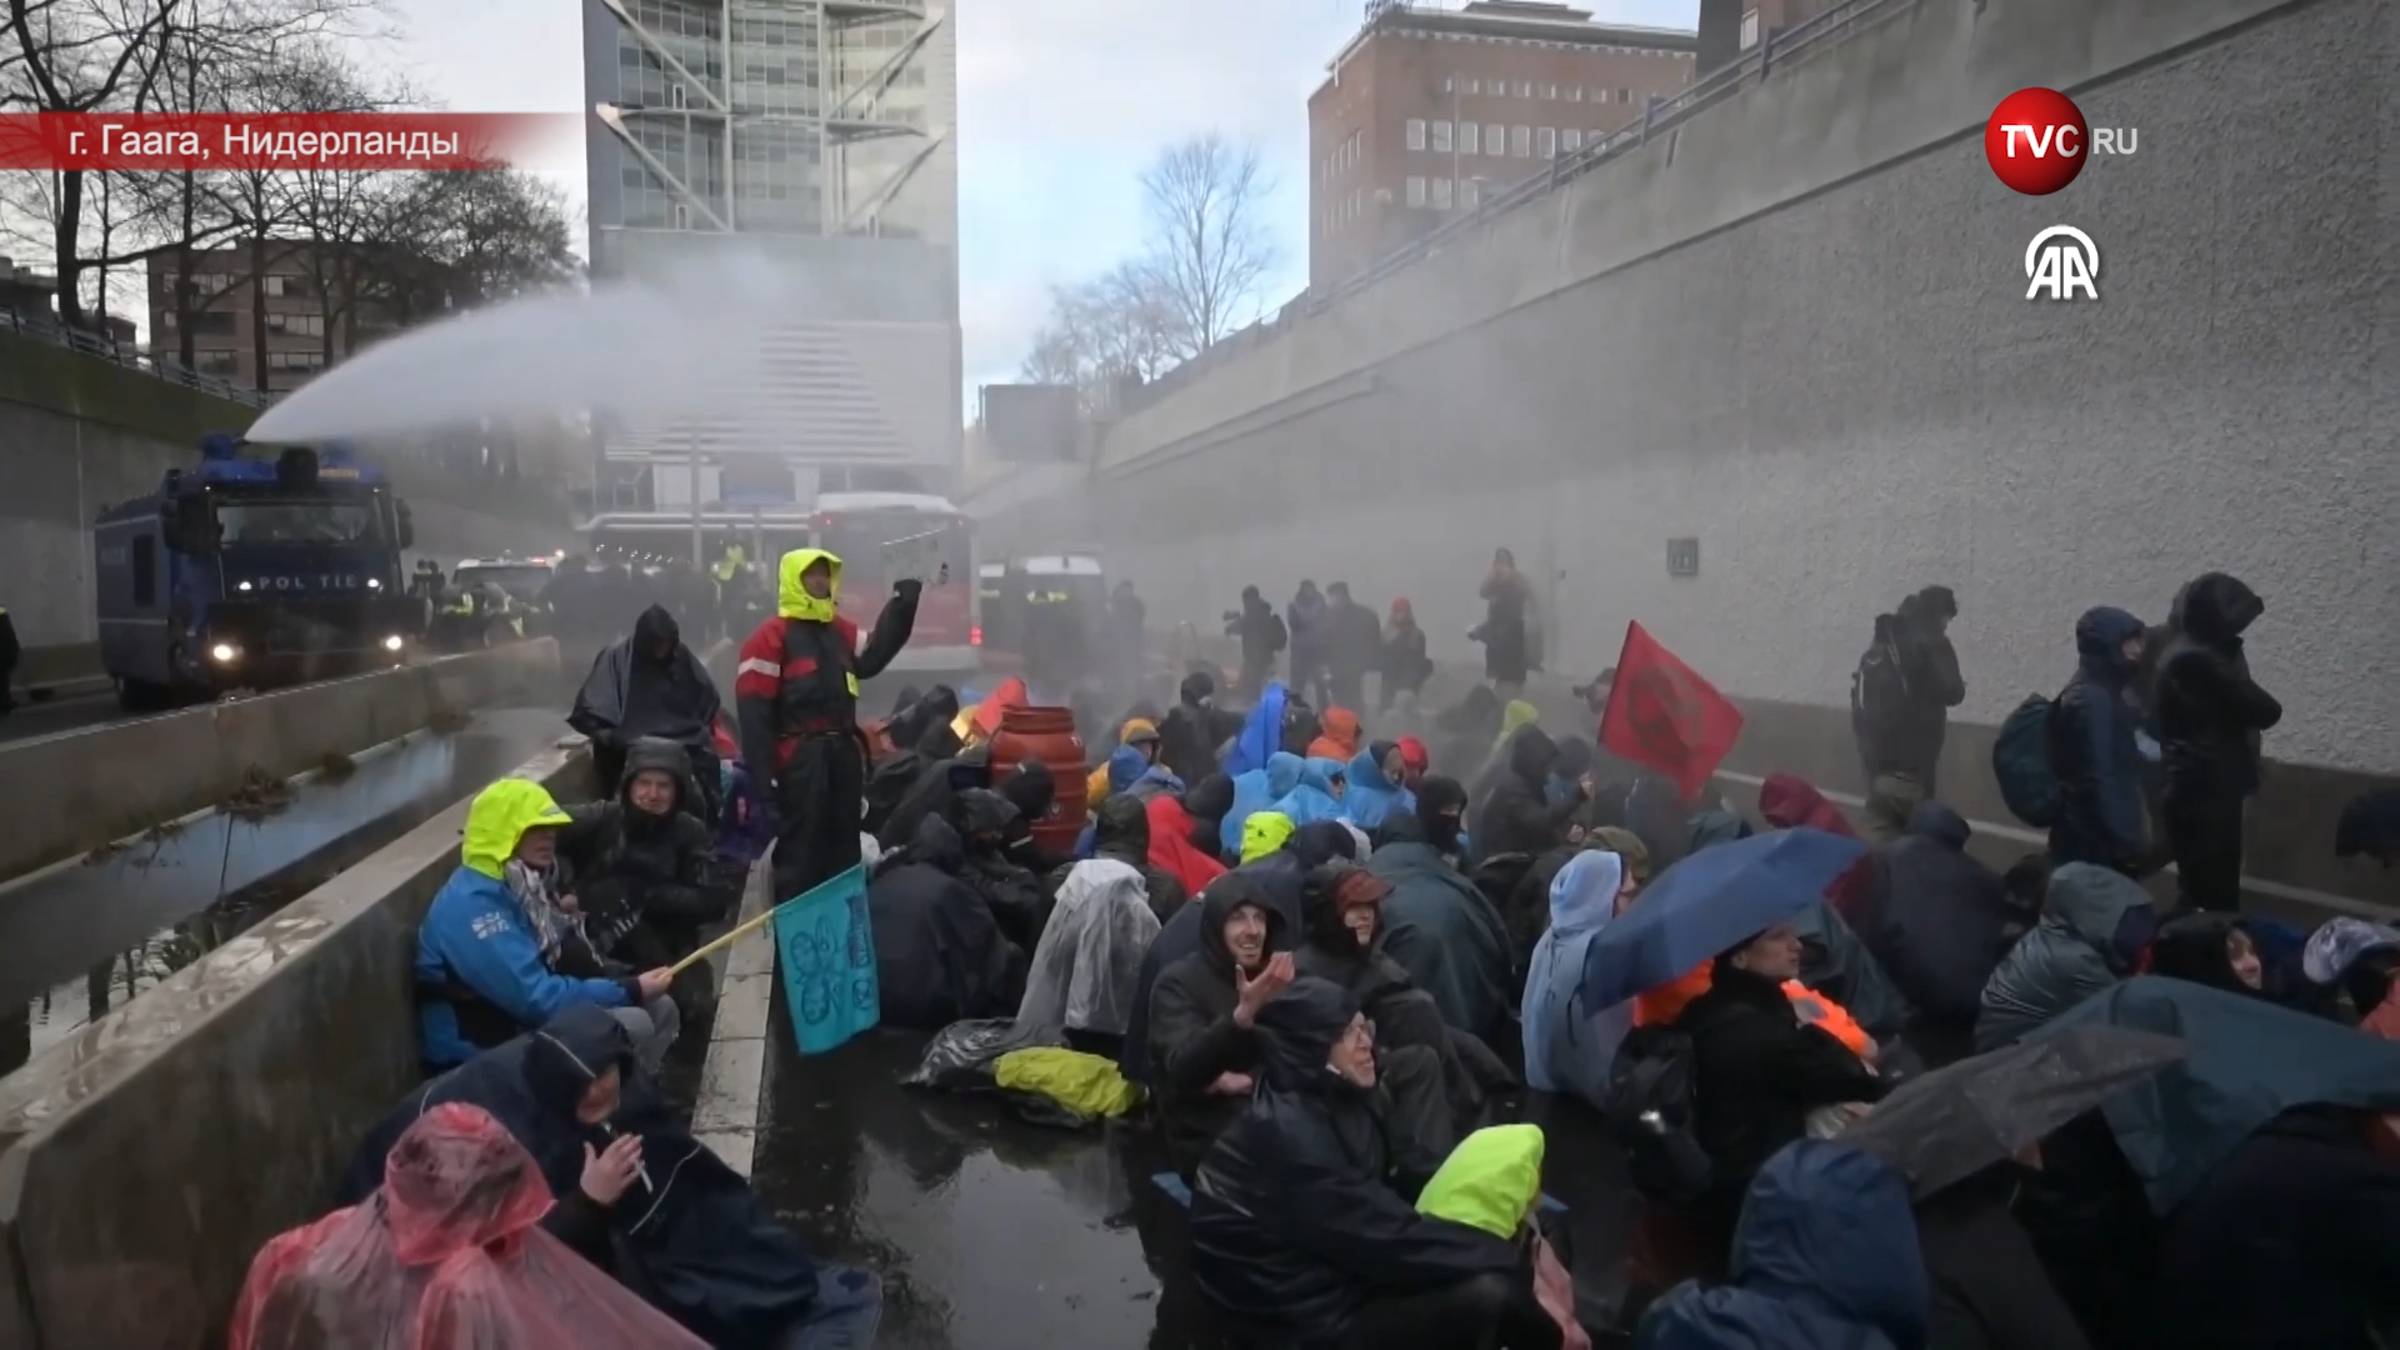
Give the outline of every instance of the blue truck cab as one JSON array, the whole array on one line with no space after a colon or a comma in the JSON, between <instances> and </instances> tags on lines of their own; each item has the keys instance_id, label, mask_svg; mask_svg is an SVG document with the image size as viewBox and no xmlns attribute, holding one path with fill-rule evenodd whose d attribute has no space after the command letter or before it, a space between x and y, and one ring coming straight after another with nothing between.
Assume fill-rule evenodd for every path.
<instances>
[{"instance_id":1,"label":"blue truck cab","mask_svg":"<svg viewBox=\"0 0 2400 1350\"><path fill-rule=\"evenodd\" d=\"M152 707L238 688L269 688L398 664L423 624L422 604L407 595L400 554L414 542L410 515L377 470L355 463L344 449L285 449L270 459L244 455L245 443L223 433L206 438L196 467L167 470L157 491L101 512L95 530L98 630L104 666L127 707Z\"/></svg>"}]
</instances>

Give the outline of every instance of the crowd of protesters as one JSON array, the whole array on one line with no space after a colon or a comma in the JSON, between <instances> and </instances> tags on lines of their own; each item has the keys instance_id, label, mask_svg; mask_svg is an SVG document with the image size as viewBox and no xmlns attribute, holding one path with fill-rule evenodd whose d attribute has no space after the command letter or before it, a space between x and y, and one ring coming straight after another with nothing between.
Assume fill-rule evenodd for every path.
<instances>
[{"instance_id":1,"label":"crowd of protesters","mask_svg":"<svg viewBox=\"0 0 2400 1350\"><path fill-rule=\"evenodd\" d=\"M1950 590L1928 587L1876 621L1850 700L1868 795L1864 827L1790 773L1738 804L1614 754L1598 732L1615 672L1576 688L1584 714L1548 724L1524 691L1543 661L1536 593L1503 549L1480 587L1484 679L1441 710L1420 707L1434 670L1409 600L1380 620L1343 583L1303 584L1280 614L1253 586L1227 620L1239 667L1172 672L1173 700L1089 725L1084 829L1070 848L1041 842L1070 797L1040 762L994 772L989 725L956 689L904 690L887 719L862 724L857 695L907 641L917 594L902 582L871 635L837 615L841 560L809 549L782 558L776 612L746 635L730 715L663 606L599 657L574 711L614 789L601 803L562 807L532 782L496 782L471 805L462 863L419 929L416 968L427 1082L364 1141L341 1211L262 1252L235 1323L235 1345L341 1345L395 1298L456 1301L411 1253L484 1250L501 1272L452 1315L521 1329L493 1343L857 1345L878 1298L871 1274L814 1262L735 1175L684 1132L657 1069L711 997L704 965L672 969L719 922L771 836L775 894L789 897L863 862L885 1026L933 1033L916 1082L996 1091L1071 1121L1137 1115L1155 1130L1188 1204L1194 1282L1248 1344L1587 1347L1597 1331L1658 1347L2370 1345L2392 1327L2400 1252L2400 932L2344 918L2307 933L2239 910L2240 822L2278 706L2249 676L2240 636L2264 608L2241 582L2213 573L2188 586L2159 630L2106 608L2076 624L2077 671L1993 757L2008 804L2049 830L2050 848L1994 871L1940 791L1947 716L1965 697ZM1580 1101L1616 1141L1640 1215L1620 1298L1579 1304L1526 1093ZM1977 1102L2009 1121L1964 1144L1944 1097L2069 1049L2119 1058L2076 1079L2103 1084L2070 1115L2026 1124L2060 1094L1992 1087ZM1672 936L1779 888L1772 913L1662 967L1636 929ZM2340 821L2340 848L2400 860L2400 796L2359 800ZM1790 842L1834 862L1805 884L1775 870ZM2163 908L2140 881L2173 860L2178 903Z\"/></svg>"}]
</instances>

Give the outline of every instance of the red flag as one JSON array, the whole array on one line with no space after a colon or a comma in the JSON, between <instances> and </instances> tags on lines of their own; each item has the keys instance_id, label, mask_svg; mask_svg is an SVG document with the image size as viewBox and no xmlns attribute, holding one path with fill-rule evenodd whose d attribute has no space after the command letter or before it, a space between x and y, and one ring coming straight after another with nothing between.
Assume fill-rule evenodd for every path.
<instances>
[{"instance_id":1,"label":"red flag","mask_svg":"<svg viewBox=\"0 0 2400 1350\"><path fill-rule=\"evenodd\" d=\"M1618 756L1661 772L1676 781L1687 799L1695 797L1737 740L1743 723L1741 712L1708 682L1634 622L1630 623L1617 665L1616 676L1601 722L1600 743Z\"/></svg>"}]
</instances>

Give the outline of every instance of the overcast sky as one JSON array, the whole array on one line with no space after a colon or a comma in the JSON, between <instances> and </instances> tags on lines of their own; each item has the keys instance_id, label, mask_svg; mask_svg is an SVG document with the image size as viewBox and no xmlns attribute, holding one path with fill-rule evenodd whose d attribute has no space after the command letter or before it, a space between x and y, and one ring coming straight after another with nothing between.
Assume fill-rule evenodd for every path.
<instances>
[{"instance_id":1,"label":"overcast sky","mask_svg":"<svg viewBox=\"0 0 2400 1350\"><path fill-rule=\"evenodd\" d=\"M1211 129L1260 143L1278 189L1272 216L1285 258L1264 297L1271 307L1300 289L1306 274L1306 99L1361 18L1362 0L958 0L962 315L968 385L1012 378L1042 313L1048 287L1094 274L1138 249L1142 229L1138 173L1160 146ZM456 111L571 111L582 107L579 0L393 0L407 32L398 57L415 83ZM1600 0L1590 5L1604 20L1692 27L1698 0ZM556 177L574 196L581 240L580 166L561 164Z\"/></svg>"}]
</instances>

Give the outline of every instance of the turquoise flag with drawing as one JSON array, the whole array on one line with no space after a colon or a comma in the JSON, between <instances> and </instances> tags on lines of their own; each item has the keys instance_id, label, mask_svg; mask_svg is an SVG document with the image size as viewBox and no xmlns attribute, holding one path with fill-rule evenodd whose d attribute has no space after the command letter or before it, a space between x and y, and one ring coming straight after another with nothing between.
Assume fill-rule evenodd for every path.
<instances>
[{"instance_id":1,"label":"turquoise flag with drawing","mask_svg":"<svg viewBox=\"0 0 2400 1350\"><path fill-rule=\"evenodd\" d=\"M879 1022L880 997L864 864L850 869L776 908L774 926L778 963L800 1053L819 1054L836 1048Z\"/></svg>"}]
</instances>

